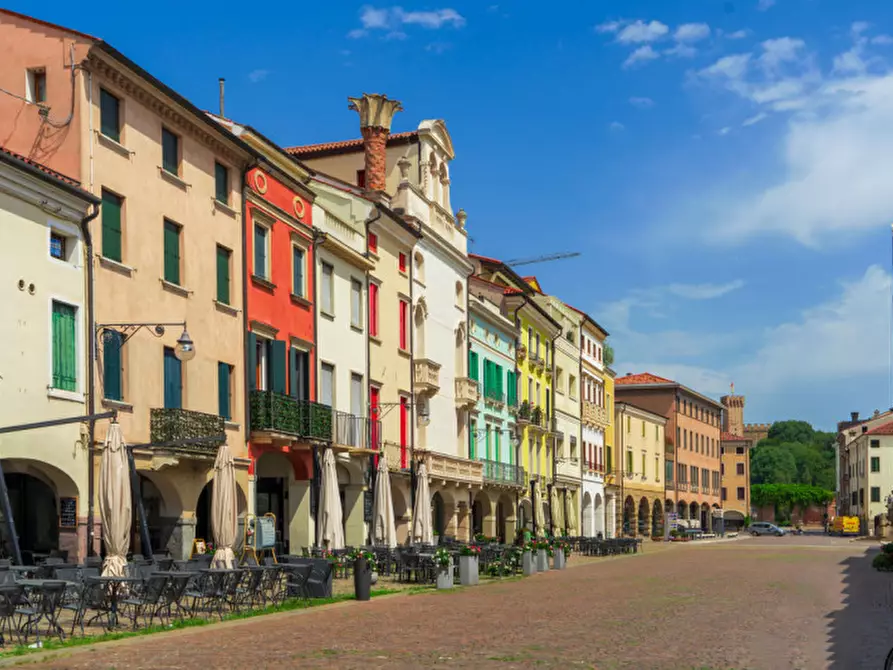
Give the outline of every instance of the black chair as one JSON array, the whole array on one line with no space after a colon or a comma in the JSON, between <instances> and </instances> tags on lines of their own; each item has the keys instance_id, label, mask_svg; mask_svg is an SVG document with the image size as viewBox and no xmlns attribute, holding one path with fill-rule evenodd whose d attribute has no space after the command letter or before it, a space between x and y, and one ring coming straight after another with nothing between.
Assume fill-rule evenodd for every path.
<instances>
[{"instance_id":1,"label":"black chair","mask_svg":"<svg viewBox=\"0 0 893 670\"><path fill-rule=\"evenodd\" d=\"M286 583L283 595L284 598L296 598L307 599L311 598L308 584L314 568L312 561L314 559L304 559L307 561L302 564L290 564L284 569L286 576Z\"/></svg>"},{"instance_id":2,"label":"black chair","mask_svg":"<svg viewBox=\"0 0 893 670\"><path fill-rule=\"evenodd\" d=\"M208 571L197 573L184 594L192 600L191 610L193 617L200 612L205 612L209 615L213 612L220 612L221 605L220 601L223 595L222 584L225 573L218 571Z\"/></svg>"},{"instance_id":3,"label":"black chair","mask_svg":"<svg viewBox=\"0 0 893 670\"><path fill-rule=\"evenodd\" d=\"M86 576L84 580L79 599L76 603L67 604L63 603L63 609L74 611L74 617L72 623L71 634L73 635L75 626L79 625L83 636L85 629L85 625L90 625L93 621L105 619L105 629L111 628L111 603L104 584L96 578ZM85 622L86 616L89 611L95 612L93 616Z\"/></svg>"},{"instance_id":4,"label":"black chair","mask_svg":"<svg viewBox=\"0 0 893 670\"><path fill-rule=\"evenodd\" d=\"M6 646L10 642L21 643L21 636L16 621L18 617L17 609L27 603L23 586L12 584L0 586L0 645Z\"/></svg>"},{"instance_id":5,"label":"black chair","mask_svg":"<svg viewBox=\"0 0 893 670\"><path fill-rule=\"evenodd\" d=\"M146 581L142 590L121 601L124 613L132 622L133 628L137 629L137 620L142 617L145 626L150 626L156 616L162 615L162 623L164 624L163 614L165 610L165 606L162 601L162 597L168 582L168 576L161 574L151 574Z\"/></svg>"},{"instance_id":6,"label":"black chair","mask_svg":"<svg viewBox=\"0 0 893 670\"><path fill-rule=\"evenodd\" d=\"M250 608L265 603L265 595L263 590L264 582L264 568L254 568L244 571L247 575L239 589L239 606L242 607L246 606Z\"/></svg>"},{"instance_id":7,"label":"black chair","mask_svg":"<svg viewBox=\"0 0 893 670\"><path fill-rule=\"evenodd\" d=\"M67 585L61 581L47 581L32 590L31 594L32 604L21 606L15 610L19 616L26 619L24 626L26 640L32 629L35 633L38 644L42 641L40 637L41 621L46 623L45 631L48 636L57 635L60 641L64 641L64 631L58 621L62 608Z\"/></svg>"},{"instance_id":8,"label":"black chair","mask_svg":"<svg viewBox=\"0 0 893 670\"><path fill-rule=\"evenodd\" d=\"M178 618L182 618L188 613L188 609L184 607L184 600L185 594L193 577L190 573L178 573L170 576L162 596L162 603L165 609L169 623L173 616L173 610L176 608Z\"/></svg>"}]
</instances>

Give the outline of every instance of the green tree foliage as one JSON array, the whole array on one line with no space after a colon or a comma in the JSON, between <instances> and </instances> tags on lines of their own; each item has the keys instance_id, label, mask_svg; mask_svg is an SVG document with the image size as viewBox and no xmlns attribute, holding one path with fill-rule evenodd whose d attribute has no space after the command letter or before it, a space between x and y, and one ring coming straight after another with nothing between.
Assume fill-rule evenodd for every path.
<instances>
[{"instance_id":1,"label":"green tree foliage","mask_svg":"<svg viewBox=\"0 0 893 670\"><path fill-rule=\"evenodd\" d=\"M751 484L799 484L816 487L825 490L835 490L835 469L834 434L814 430L808 422L791 420L773 423L766 439L760 441L751 452Z\"/></svg>"},{"instance_id":2,"label":"green tree foliage","mask_svg":"<svg viewBox=\"0 0 893 670\"><path fill-rule=\"evenodd\" d=\"M812 505L823 506L832 500L835 492L819 487L801 484L758 484L751 487L752 503L758 506L773 505L777 507L789 508L794 505L803 507Z\"/></svg>"},{"instance_id":3,"label":"green tree foliage","mask_svg":"<svg viewBox=\"0 0 893 670\"><path fill-rule=\"evenodd\" d=\"M604 346L603 356L603 360L605 364L609 366L613 365L615 353L613 348L611 345L606 343Z\"/></svg>"}]
</instances>

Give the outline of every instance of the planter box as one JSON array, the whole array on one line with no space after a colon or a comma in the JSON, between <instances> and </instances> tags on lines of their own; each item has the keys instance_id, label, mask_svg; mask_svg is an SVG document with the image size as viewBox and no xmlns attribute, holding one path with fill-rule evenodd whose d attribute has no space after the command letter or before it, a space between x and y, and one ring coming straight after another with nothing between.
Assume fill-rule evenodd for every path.
<instances>
[{"instance_id":1,"label":"planter box","mask_svg":"<svg viewBox=\"0 0 893 670\"><path fill-rule=\"evenodd\" d=\"M524 551L522 555L522 568L524 576L529 576L537 573L537 569L534 557L531 551Z\"/></svg>"},{"instance_id":2,"label":"planter box","mask_svg":"<svg viewBox=\"0 0 893 670\"><path fill-rule=\"evenodd\" d=\"M536 562L537 571L544 572L549 570L549 560L548 551L545 549L537 549Z\"/></svg>"},{"instance_id":3,"label":"planter box","mask_svg":"<svg viewBox=\"0 0 893 670\"><path fill-rule=\"evenodd\" d=\"M460 584L464 586L470 586L479 584L479 556L459 555L459 562Z\"/></svg>"},{"instance_id":4,"label":"planter box","mask_svg":"<svg viewBox=\"0 0 893 670\"><path fill-rule=\"evenodd\" d=\"M369 601L371 596L372 574L373 574L365 558L357 558L354 563L354 583L356 600L361 601Z\"/></svg>"},{"instance_id":5,"label":"planter box","mask_svg":"<svg viewBox=\"0 0 893 670\"><path fill-rule=\"evenodd\" d=\"M555 549L553 553L553 569L558 570L562 570L566 568L566 558L563 549Z\"/></svg>"},{"instance_id":6,"label":"planter box","mask_svg":"<svg viewBox=\"0 0 893 670\"><path fill-rule=\"evenodd\" d=\"M452 589L454 585L453 578L453 572L452 565L448 567L438 567L436 582L436 586L438 590L443 589Z\"/></svg>"}]
</instances>

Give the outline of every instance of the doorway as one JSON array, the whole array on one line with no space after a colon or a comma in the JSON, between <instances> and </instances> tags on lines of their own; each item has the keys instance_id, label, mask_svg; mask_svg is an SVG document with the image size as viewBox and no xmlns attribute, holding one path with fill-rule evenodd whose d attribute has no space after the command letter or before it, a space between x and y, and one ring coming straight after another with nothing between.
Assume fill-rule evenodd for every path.
<instances>
[{"instance_id":1,"label":"doorway","mask_svg":"<svg viewBox=\"0 0 893 670\"><path fill-rule=\"evenodd\" d=\"M260 517L268 513L275 515L276 549L277 554L287 555L290 551L287 535L284 531L285 515L285 497L284 493L286 482L285 478L275 477L258 477L256 487L256 515Z\"/></svg>"},{"instance_id":2,"label":"doorway","mask_svg":"<svg viewBox=\"0 0 893 670\"><path fill-rule=\"evenodd\" d=\"M19 546L26 564L33 563L33 552L46 553L58 548L59 536L58 518L55 493L51 487L36 477L22 473L10 473L5 475L13 518L19 539ZM6 525L3 523L3 553L8 556L12 556L12 547L7 536Z\"/></svg>"}]
</instances>

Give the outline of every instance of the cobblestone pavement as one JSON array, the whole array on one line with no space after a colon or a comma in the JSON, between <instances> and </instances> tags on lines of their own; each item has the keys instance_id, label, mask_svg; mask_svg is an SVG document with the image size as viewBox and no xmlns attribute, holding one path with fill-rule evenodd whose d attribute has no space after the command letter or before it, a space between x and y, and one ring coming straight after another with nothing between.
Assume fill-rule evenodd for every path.
<instances>
[{"instance_id":1,"label":"cobblestone pavement","mask_svg":"<svg viewBox=\"0 0 893 670\"><path fill-rule=\"evenodd\" d=\"M750 538L707 544L647 544L643 555L608 559L534 577L450 592L382 597L367 603L351 603L155 635L21 659L42 668L151 668L242 667L409 668L436 667L475 668L579 667L604 669L725 668L781 669L787 668L851 670L882 668L884 657L893 644L893 577L869 567L876 545L817 536L775 538Z\"/></svg>"}]
</instances>

